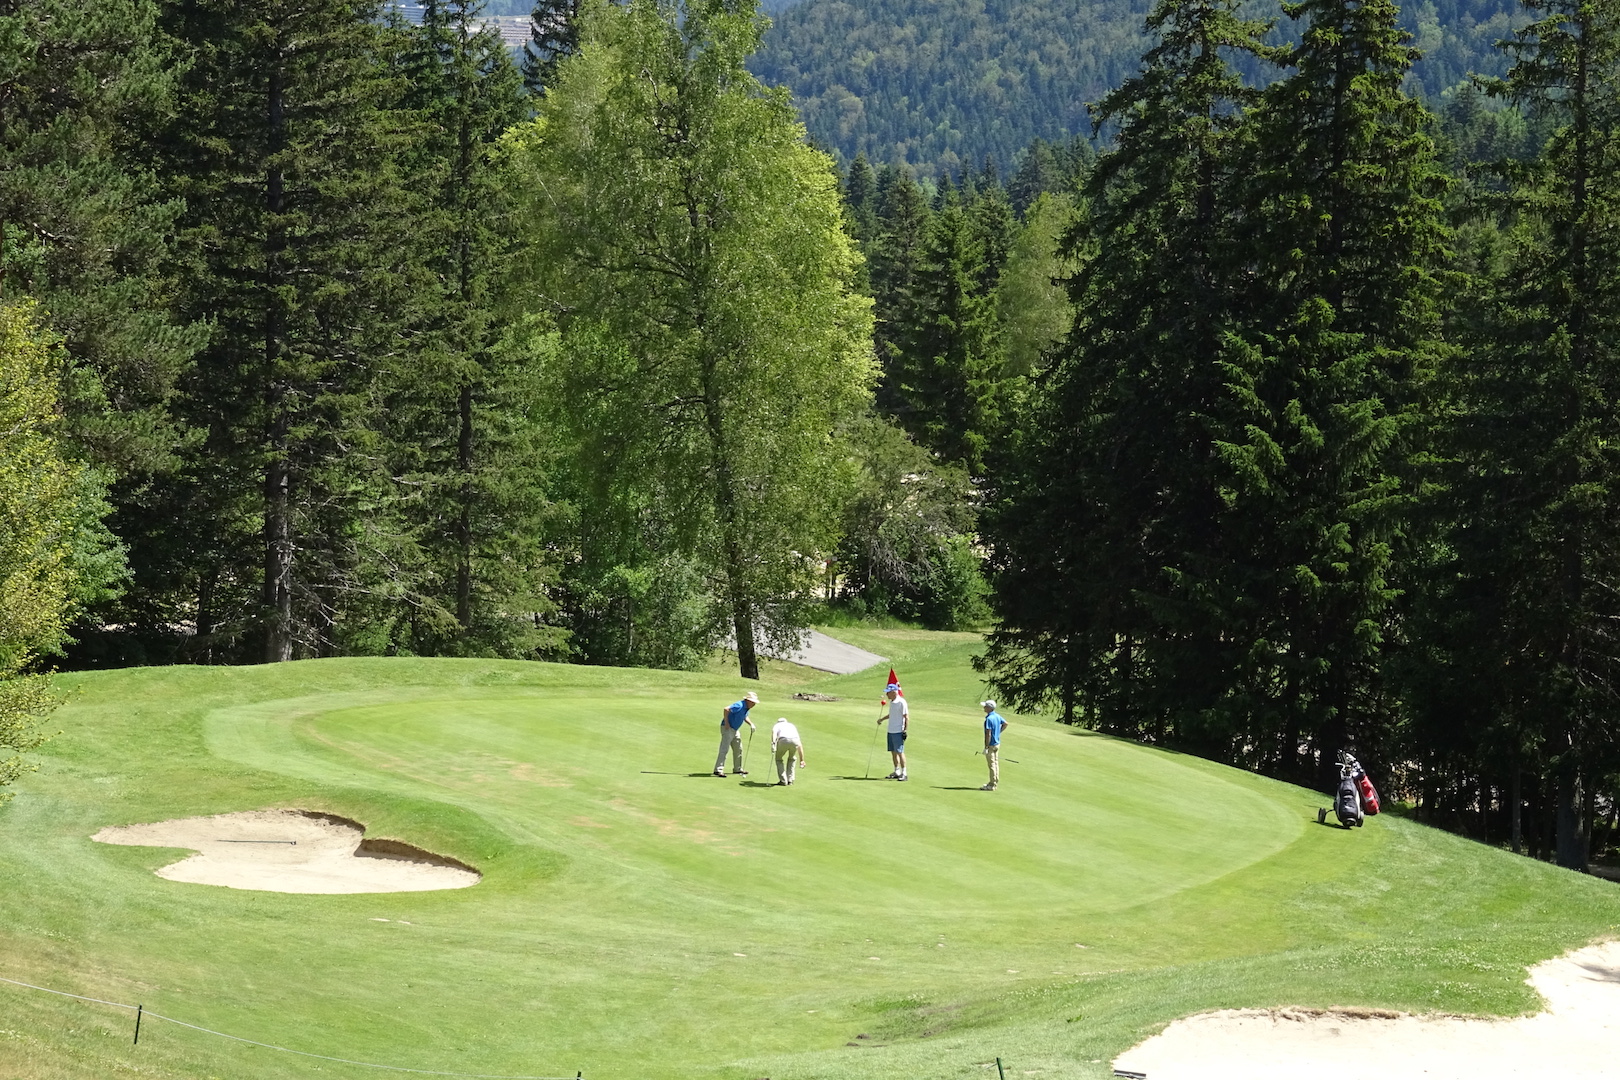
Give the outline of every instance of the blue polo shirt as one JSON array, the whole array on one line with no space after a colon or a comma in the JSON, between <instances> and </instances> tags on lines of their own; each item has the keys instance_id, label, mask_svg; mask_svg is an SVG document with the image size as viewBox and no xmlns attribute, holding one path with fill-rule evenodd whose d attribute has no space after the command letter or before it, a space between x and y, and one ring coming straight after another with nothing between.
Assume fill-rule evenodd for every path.
<instances>
[{"instance_id":1,"label":"blue polo shirt","mask_svg":"<svg viewBox=\"0 0 1620 1080\"><path fill-rule=\"evenodd\" d=\"M739 730L744 723L748 710L748 702L740 700L727 708L726 721L733 730Z\"/></svg>"},{"instance_id":2,"label":"blue polo shirt","mask_svg":"<svg viewBox=\"0 0 1620 1080\"><path fill-rule=\"evenodd\" d=\"M989 744L999 746L1002 731L1007 722L996 711L992 710L985 718L984 728L989 734Z\"/></svg>"}]
</instances>

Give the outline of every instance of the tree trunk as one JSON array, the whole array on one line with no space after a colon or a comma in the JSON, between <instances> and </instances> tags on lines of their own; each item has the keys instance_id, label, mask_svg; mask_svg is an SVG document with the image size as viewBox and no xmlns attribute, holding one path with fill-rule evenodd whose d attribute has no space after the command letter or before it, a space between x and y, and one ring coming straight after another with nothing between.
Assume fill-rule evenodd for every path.
<instances>
[{"instance_id":1,"label":"tree trunk","mask_svg":"<svg viewBox=\"0 0 1620 1080\"><path fill-rule=\"evenodd\" d=\"M464 382L460 388L459 401L460 429L458 451L458 467L462 477L457 524L458 558L456 592L456 610L458 623L464 631L470 628L472 619L471 607L472 577L472 534L471 521L473 428L471 383Z\"/></svg>"},{"instance_id":2,"label":"tree trunk","mask_svg":"<svg viewBox=\"0 0 1620 1080\"><path fill-rule=\"evenodd\" d=\"M279 168L270 168L266 174L265 208L269 226L266 237L264 379L268 460L264 478L264 570L262 599L265 619L265 662L288 662L293 657L292 604L293 548L290 497L291 477L287 459L289 427L287 390L280 364L285 329L279 287L285 236L279 217L283 210L283 177ZM272 156L281 150L284 126L282 74L278 65L271 68L267 99L268 147Z\"/></svg>"},{"instance_id":3,"label":"tree trunk","mask_svg":"<svg viewBox=\"0 0 1620 1080\"><path fill-rule=\"evenodd\" d=\"M1510 819L1511 841L1512 851L1516 854L1521 854L1523 846L1522 827L1522 767L1516 765L1513 772L1511 791L1512 802Z\"/></svg>"},{"instance_id":4,"label":"tree trunk","mask_svg":"<svg viewBox=\"0 0 1620 1080\"><path fill-rule=\"evenodd\" d=\"M1559 866L1584 872L1588 868L1585 853L1585 839L1582 835L1581 822L1581 801L1579 776L1575 766L1571 763L1559 766L1556 785L1556 861Z\"/></svg>"}]
</instances>

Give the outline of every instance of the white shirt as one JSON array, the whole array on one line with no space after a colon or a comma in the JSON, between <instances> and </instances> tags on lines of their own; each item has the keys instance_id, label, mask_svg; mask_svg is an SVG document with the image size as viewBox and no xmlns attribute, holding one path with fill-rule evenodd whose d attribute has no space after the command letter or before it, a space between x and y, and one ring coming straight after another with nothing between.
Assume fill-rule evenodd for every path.
<instances>
[{"instance_id":1,"label":"white shirt","mask_svg":"<svg viewBox=\"0 0 1620 1080\"><path fill-rule=\"evenodd\" d=\"M895 699L889 703L889 716L887 730L891 733L897 733L906 729L906 719L909 714L908 704L903 695L897 695Z\"/></svg>"},{"instance_id":2,"label":"white shirt","mask_svg":"<svg viewBox=\"0 0 1620 1080\"><path fill-rule=\"evenodd\" d=\"M771 735L772 743L785 742L796 745L800 744L800 736L795 725L785 720L779 720L773 727Z\"/></svg>"}]
</instances>

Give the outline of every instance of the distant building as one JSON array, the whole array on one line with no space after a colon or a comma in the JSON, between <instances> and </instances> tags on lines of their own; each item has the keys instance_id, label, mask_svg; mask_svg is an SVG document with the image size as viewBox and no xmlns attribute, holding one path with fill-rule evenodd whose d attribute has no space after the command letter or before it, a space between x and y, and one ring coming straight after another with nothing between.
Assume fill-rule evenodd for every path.
<instances>
[{"instance_id":1,"label":"distant building","mask_svg":"<svg viewBox=\"0 0 1620 1080\"><path fill-rule=\"evenodd\" d=\"M486 16L479 18L483 25L498 32L504 45L513 52L520 52L530 39L530 17L526 15ZM420 26L424 16L424 6L412 0L389 0L384 5L384 12L391 10L397 13L410 24Z\"/></svg>"}]
</instances>

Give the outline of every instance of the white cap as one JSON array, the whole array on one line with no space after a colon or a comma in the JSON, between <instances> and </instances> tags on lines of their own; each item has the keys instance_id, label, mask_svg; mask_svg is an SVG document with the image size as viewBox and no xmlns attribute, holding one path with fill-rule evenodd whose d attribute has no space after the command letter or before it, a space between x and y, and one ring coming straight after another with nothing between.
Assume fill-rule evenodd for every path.
<instances>
[{"instance_id":1,"label":"white cap","mask_svg":"<svg viewBox=\"0 0 1620 1080\"><path fill-rule=\"evenodd\" d=\"M993 699L981 701L981 707L993 710L997 707L997 703Z\"/></svg>"}]
</instances>

